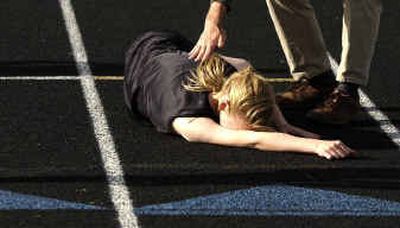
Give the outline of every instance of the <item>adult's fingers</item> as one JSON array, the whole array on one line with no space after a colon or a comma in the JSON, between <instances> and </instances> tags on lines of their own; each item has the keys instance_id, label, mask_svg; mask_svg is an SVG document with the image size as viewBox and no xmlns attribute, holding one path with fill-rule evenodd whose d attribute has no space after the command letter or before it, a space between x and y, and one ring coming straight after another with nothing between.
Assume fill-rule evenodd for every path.
<instances>
[{"instance_id":1,"label":"adult's fingers","mask_svg":"<svg viewBox=\"0 0 400 228\"><path fill-rule=\"evenodd\" d=\"M217 46L219 48L223 48L225 46L226 38L226 34L224 30L221 35L218 37L218 41Z\"/></svg>"},{"instance_id":2,"label":"adult's fingers","mask_svg":"<svg viewBox=\"0 0 400 228\"><path fill-rule=\"evenodd\" d=\"M202 61L204 61L210 57L215 48L214 46L207 46L205 49L205 51L202 57Z\"/></svg>"},{"instance_id":3,"label":"adult's fingers","mask_svg":"<svg viewBox=\"0 0 400 228\"><path fill-rule=\"evenodd\" d=\"M194 59L198 56L199 50L199 46L197 43L190 52L189 55L189 59Z\"/></svg>"},{"instance_id":4,"label":"adult's fingers","mask_svg":"<svg viewBox=\"0 0 400 228\"><path fill-rule=\"evenodd\" d=\"M194 59L196 62L200 61L203 57L204 54L206 50L206 46L201 45L200 47L199 45L199 52L197 54L196 58Z\"/></svg>"}]
</instances>

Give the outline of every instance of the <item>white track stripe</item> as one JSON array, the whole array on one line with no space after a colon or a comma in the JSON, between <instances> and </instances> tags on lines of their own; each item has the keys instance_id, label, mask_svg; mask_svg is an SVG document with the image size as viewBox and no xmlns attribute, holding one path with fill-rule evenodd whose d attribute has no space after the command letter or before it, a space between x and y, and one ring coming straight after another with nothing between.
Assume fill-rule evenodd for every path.
<instances>
[{"instance_id":1,"label":"white track stripe","mask_svg":"<svg viewBox=\"0 0 400 228\"><path fill-rule=\"evenodd\" d=\"M372 118L378 123L380 128L392 141L395 144L400 148L400 131L393 124L387 115L378 109L372 100L368 97L366 93L360 89L359 88L360 101L361 105L366 108L368 115ZM336 74L337 76L338 64L334 58L328 52L330 63L331 63L331 67L334 72L335 76Z\"/></svg>"},{"instance_id":2,"label":"white track stripe","mask_svg":"<svg viewBox=\"0 0 400 228\"><path fill-rule=\"evenodd\" d=\"M53 80L57 81L58 80L79 80L81 79L80 76L0 76L0 80L4 80L2 81L9 80L30 80L45 81L49 80L49 81Z\"/></svg>"},{"instance_id":3,"label":"white track stripe","mask_svg":"<svg viewBox=\"0 0 400 228\"><path fill-rule=\"evenodd\" d=\"M118 219L120 223L121 227L139 227L137 218L134 213L133 205L129 195L129 192L124 179L124 175L115 145L114 141L109 129L105 113L93 79L86 52L83 43L72 5L70 0L59 0L62 10L71 46L73 50L74 57L77 64L78 71L81 77L81 84L88 110L92 119L95 134L101 154L110 192L110 196L118 215Z\"/></svg>"}]
</instances>

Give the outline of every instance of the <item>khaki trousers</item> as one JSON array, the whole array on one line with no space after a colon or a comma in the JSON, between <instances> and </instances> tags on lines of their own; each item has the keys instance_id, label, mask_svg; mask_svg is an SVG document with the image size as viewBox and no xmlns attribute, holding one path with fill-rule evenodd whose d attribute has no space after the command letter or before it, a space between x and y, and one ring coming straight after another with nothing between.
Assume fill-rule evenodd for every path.
<instances>
[{"instance_id":1,"label":"khaki trousers","mask_svg":"<svg viewBox=\"0 0 400 228\"><path fill-rule=\"evenodd\" d=\"M315 14L314 9L308 0L266 0L270 14L281 44L292 75L297 80L302 77L310 78L330 69L330 64L325 43ZM349 82L361 85L366 85L368 81L370 67L378 34L382 4L381 0L343 0L342 53L338 71L337 80L341 82Z\"/></svg>"}]
</instances>

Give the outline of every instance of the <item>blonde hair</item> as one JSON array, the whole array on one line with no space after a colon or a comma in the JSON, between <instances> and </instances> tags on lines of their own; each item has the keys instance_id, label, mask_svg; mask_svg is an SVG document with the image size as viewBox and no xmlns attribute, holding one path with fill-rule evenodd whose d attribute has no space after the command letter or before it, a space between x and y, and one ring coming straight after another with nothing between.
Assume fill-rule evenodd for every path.
<instances>
[{"instance_id":1,"label":"blonde hair","mask_svg":"<svg viewBox=\"0 0 400 228\"><path fill-rule=\"evenodd\" d=\"M271 87L265 78L259 74L252 68L248 67L232 74L227 78L225 74L225 69L226 63L219 55L215 54L211 58L199 64L195 71L192 72L188 79L187 83L184 84L184 88L190 91L199 92L213 92L223 94L229 101L228 112L232 112L241 115L253 130L266 131L273 131L271 118L274 102L273 92Z\"/></svg>"}]
</instances>

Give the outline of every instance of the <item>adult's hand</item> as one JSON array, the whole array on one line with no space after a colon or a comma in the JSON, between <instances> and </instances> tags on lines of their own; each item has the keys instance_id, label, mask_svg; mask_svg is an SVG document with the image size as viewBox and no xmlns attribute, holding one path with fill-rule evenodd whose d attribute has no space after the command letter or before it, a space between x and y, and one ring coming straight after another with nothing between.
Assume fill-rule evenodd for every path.
<instances>
[{"instance_id":1,"label":"adult's hand","mask_svg":"<svg viewBox=\"0 0 400 228\"><path fill-rule=\"evenodd\" d=\"M216 48L222 48L225 44L226 38L226 34L221 25L226 9L225 5L220 2L215 1L211 3L211 4L205 20L204 29L198 40L196 44L189 54L189 58L198 61L203 61L209 58Z\"/></svg>"},{"instance_id":2,"label":"adult's hand","mask_svg":"<svg viewBox=\"0 0 400 228\"><path fill-rule=\"evenodd\" d=\"M189 58L195 60L196 62L199 61L203 61L209 58L216 48L223 48L225 44L226 38L226 34L224 30L216 24L212 22L206 22L205 27L199 39L194 47L189 54Z\"/></svg>"}]
</instances>

